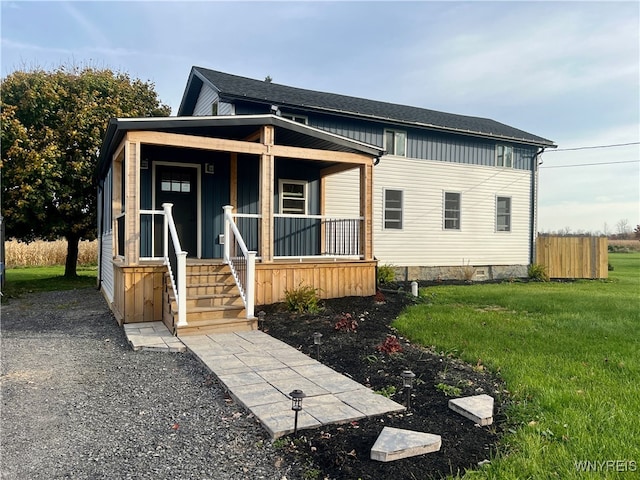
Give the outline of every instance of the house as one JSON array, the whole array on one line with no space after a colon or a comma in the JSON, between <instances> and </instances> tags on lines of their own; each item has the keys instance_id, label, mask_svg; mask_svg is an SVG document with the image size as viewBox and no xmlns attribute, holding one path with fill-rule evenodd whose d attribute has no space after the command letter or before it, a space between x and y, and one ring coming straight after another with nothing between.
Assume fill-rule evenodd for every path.
<instances>
[{"instance_id":1,"label":"house","mask_svg":"<svg viewBox=\"0 0 640 480\"><path fill-rule=\"evenodd\" d=\"M374 254L379 263L394 266L400 279L491 279L526 277L528 265L534 262L537 212L537 171L540 153L557 146L551 141L489 119L458 115L419 108L297 88L232 75L199 67L192 67L178 115L241 115L271 113L329 132L379 147L385 151L374 171L373 194L373 228ZM327 178L324 214L354 216L358 211L358 192L351 187L357 180L357 171L351 170Z\"/></svg>"},{"instance_id":2,"label":"house","mask_svg":"<svg viewBox=\"0 0 640 480\"><path fill-rule=\"evenodd\" d=\"M287 290L310 285L324 298L374 294L377 263L393 265L398 275L409 279L469 276L477 279L524 276L534 248L538 155L553 142L493 121L296 88L193 67L177 117L111 119L98 159L98 235L100 242L99 285L120 323L162 320L176 334L257 328L254 307L283 300Z\"/></svg>"}]
</instances>

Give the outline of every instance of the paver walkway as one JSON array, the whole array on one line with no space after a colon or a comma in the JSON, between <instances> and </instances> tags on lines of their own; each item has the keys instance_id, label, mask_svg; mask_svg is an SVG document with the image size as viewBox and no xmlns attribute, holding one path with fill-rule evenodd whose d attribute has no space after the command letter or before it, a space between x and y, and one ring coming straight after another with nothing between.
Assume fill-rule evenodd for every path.
<instances>
[{"instance_id":1,"label":"paver walkway","mask_svg":"<svg viewBox=\"0 0 640 480\"><path fill-rule=\"evenodd\" d=\"M344 375L337 372L290 346L260 331L204 335L191 335L178 338L173 337L161 321L125 325L125 332L133 350L146 349L172 351L183 351L187 348L204 363L225 387L236 401L254 414L274 439L292 432L294 428L294 418L289 393L297 388L306 393L298 419L298 429L314 428L326 424L343 423L367 417L405 410L404 406L374 392Z\"/></svg>"},{"instance_id":2,"label":"paver walkway","mask_svg":"<svg viewBox=\"0 0 640 480\"><path fill-rule=\"evenodd\" d=\"M187 348L201 360L225 386L233 398L256 416L274 439L292 432L294 427L294 418L289 393L297 388L306 393L298 419L298 429L312 428L331 423L343 423L367 417L405 410L404 406L374 392L344 375L340 374L288 345L260 331L251 331L237 333L185 336L180 338Z\"/></svg>"}]
</instances>

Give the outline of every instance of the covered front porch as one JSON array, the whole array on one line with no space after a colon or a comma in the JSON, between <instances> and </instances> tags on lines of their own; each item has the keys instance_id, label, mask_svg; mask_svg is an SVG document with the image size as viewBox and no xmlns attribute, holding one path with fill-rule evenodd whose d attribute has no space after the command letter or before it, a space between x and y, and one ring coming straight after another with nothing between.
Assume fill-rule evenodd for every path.
<instances>
[{"instance_id":1,"label":"covered front porch","mask_svg":"<svg viewBox=\"0 0 640 480\"><path fill-rule=\"evenodd\" d=\"M303 285L314 287L323 298L357 295L366 296L375 294L375 266L372 236L372 188L374 160L382 154L379 149L272 115L255 116L119 119L112 121L101 154L101 203L100 236L102 244L101 280L113 279L102 288L111 290L112 308L124 323L158 320L158 315L175 318L175 325L189 323L188 313L202 303L188 301L207 294L202 288L189 290L188 265L200 275L213 265L228 265L245 309L238 317L253 318L253 306L283 301L286 291ZM329 175L357 168L359 181L353 187L360 202L349 216L332 211L333 199L328 199L325 183ZM158 289L163 291L163 301L170 309L154 306L159 297Z\"/></svg>"}]
</instances>

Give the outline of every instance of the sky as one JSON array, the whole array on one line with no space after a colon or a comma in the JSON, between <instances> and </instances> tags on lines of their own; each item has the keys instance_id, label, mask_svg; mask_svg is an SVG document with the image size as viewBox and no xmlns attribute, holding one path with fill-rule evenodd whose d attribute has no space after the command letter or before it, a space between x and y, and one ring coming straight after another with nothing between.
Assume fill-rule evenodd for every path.
<instances>
[{"instance_id":1,"label":"sky","mask_svg":"<svg viewBox=\"0 0 640 480\"><path fill-rule=\"evenodd\" d=\"M270 76L275 83L492 119L554 141L559 148L543 153L539 179L539 232L557 231L615 233L623 222L632 228L640 223L640 2L525 2L397 1L283 2L56 1L42 2L0 0L1 28L1 73L3 78L17 70L40 68L52 70L63 64L114 69L153 83L160 98L176 115L192 65L258 79Z\"/></svg>"}]
</instances>

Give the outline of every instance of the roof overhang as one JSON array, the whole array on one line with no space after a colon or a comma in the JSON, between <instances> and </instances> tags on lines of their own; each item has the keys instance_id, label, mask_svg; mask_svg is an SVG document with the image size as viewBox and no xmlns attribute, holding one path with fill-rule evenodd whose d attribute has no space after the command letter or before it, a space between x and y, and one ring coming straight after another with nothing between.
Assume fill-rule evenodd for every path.
<instances>
[{"instance_id":1,"label":"roof overhang","mask_svg":"<svg viewBox=\"0 0 640 480\"><path fill-rule=\"evenodd\" d=\"M213 116L157 117L133 118L115 118L110 120L101 148L98 161L98 176L101 177L107 170L111 162L111 156L117 149L128 131L155 131L224 139L243 140L263 126L270 125L275 127L277 143L282 144L324 150L362 154L377 158L385 153L381 148L299 123L276 115L268 114L266 115Z\"/></svg>"}]
</instances>

